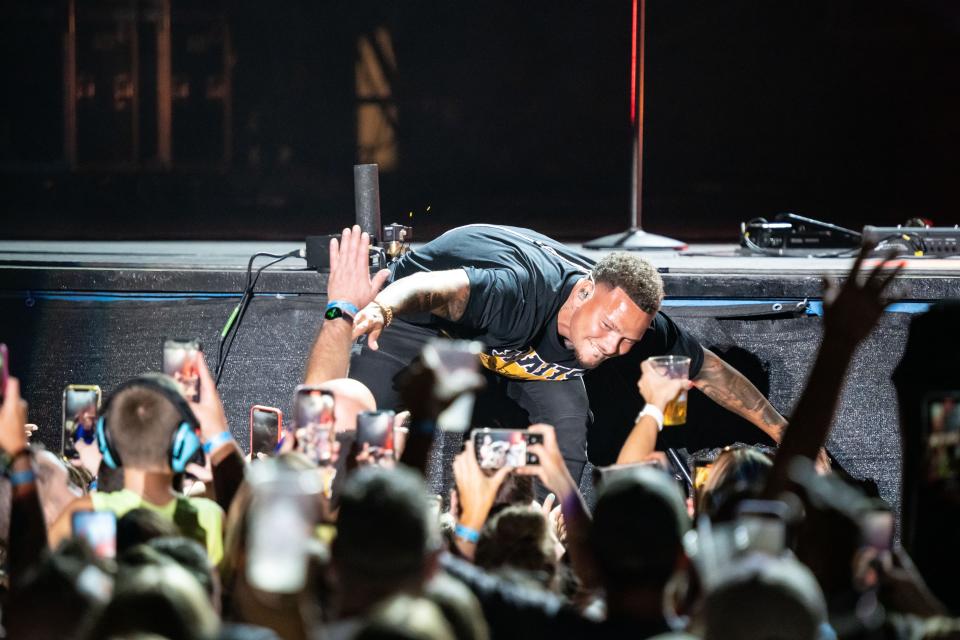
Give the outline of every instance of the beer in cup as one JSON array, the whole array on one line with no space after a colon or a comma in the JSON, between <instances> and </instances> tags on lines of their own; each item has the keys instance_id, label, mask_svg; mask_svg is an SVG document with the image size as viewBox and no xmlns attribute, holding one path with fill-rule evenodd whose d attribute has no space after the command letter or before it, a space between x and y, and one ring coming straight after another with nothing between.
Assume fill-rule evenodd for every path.
<instances>
[{"instance_id":1,"label":"beer in cup","mask_svg":"<svg viewBox=\"0 0 960 640\"><path fill-rule=\"evenodd\" d=\"M652 357L648 359L658 373L669 378L685 378L689 377L690 358L686 356L667 355ZM664 413L664 426L672 426L685 424L687 415L687 389L682 389L676 397L667 404Z\"/></svg>"}]
</instances>

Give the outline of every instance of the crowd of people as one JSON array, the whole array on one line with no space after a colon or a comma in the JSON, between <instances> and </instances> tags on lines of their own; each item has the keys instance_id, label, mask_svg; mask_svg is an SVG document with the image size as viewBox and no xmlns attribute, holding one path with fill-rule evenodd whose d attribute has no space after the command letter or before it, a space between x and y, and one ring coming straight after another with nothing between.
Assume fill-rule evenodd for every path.
<instances>
[{"instance_id":1,"label":"crowd of people","mask_svg":"<svg viewBox=\"0 0 960 640\"><path fill-rule=\"evenodd\" d=\"M275 455L250 458L233 437L215 382L201 359L199 400L187 402L173 379L146 373L111 391L99 415L94 446L78 442L81 456L71 462L31 444L19 381L9 377L0 409L0 438L5 480L0 483L0 512L7 518L2 626L8 638L166 638L170 640L353 638L480 639L489 638L560 638L851 639L960 637L959 601L950 579L959 564L953 545L960 490L942 459L958 446L938 450L938 474L926 473L927 445L918 416L929 392L951 383L912 375L911 363L928 360L925 338L954 324L958 312L948 304L916 319L898 375L906 473L902 515L823 462L823 451L844 379L855 350L881 318L898 267L883 259L867 270L865 248L842 285L826 291L822 345L789 424L757 404L756 423L777 428L778 449L745 446L725 449L711 462L708 475L681 473L655 449L667 404L698 381L665 376L646 362L638 374L637 389L646 403L615 465L600 472L595 504L589 507L579 491L581 462L553 424L524 424L526 464L485 469L470 435L453 464L454 487L447 496L429 495L426 480L441 414L464 393L476 393L486 377L462 372L454 387L428 359L412 359L393 380L398 414L391 450L374 453L354 441L358 413L377 409L378 395L348 373L356 339L364 333L375 343L401 303L376 298L390 274L369 275L367 236L354 227L332 243L328 312L312 349L304 381L333 394L336 441L331 459L319 461L309 452L309 426L289 427ZM629 351L637 328L621 325L607 331L623 335L611 348L587 326L583 361ZM117 526L104 545L78 527L89 514L112 513ZM605 275L568 289L569 300L589 301ZM459 320L453 294L440 318ZM205 453L206 467L193 466L198 447ZM720 396L715 378L702 384ZM701 366L721 369L708 354ZM658 307L663 286L651 288Z\"/></svg>"}]
</instances>

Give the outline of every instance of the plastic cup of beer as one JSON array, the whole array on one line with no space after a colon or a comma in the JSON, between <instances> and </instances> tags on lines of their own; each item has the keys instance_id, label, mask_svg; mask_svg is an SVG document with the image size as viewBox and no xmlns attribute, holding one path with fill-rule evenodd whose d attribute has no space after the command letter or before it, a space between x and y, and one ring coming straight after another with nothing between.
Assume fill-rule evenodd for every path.
<instances>
[{"instance_id":1,"label":"plastic cup of beer","mask_svg":"<svg viewBox=\"0 0 960 640\"><path fill-rule=\"evenodd\" d=\"M688 378L691 359L686 356L665 355L647 358L659 374L673 379L682 378ZM664 413L664 426L673 426L685 424L687 415L687 389L682 389L677 396L666 405Z\"/></svg>"}]
</instances>

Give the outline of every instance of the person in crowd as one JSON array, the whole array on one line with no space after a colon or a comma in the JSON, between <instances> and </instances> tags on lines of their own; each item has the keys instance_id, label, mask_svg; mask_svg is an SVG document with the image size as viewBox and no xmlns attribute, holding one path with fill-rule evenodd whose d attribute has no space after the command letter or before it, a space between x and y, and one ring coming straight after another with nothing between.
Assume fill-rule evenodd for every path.
<instances>
[{"instance_id":1,"label":"person in crowd","mask_svg":"<svg viewBox=\"0 0 960 640\"><path fill-rule=\"evenodd\" d=\"M391 470L371 466L360 469L348 478L341 496L337 533L331 548L331 562L337 585L335 612L341 626L349 626L379 603L397 594L422 595L425 585L437 570L437 556L440 549L439 532L428 511L426 487L418 474L401 466Z\"/></svg>"},{"instance_id":2,"label":"person in crowd","mask_svg":"<svg viewBox=\"0 0 960 640\"><path fill-rule=\"evenodd\" d=\"M665 602L669 602L668 586L675 577L686 570L688 562L681 540L690 526L685 501L675 481L655 466L643 466L615 476L601 487L589 535L591 552L600 584L604 590L607 615L607 628L624 638L629 629L634 629L640 638L671 630L665 615Z\"/></svg>"},{"instance_id":3,"label":"person in crowd","mask_svg":"<svg viewBox=\"0 0 960 640\"><path fill-rule=\"evenodd\" d=\"M189 572L172 562L127 569L119 574L112 599L93 620L85 637L91 640L124 636L137 633L147 634L152 633L169 640L216 640L219 630L219 621L201 587Z\"/></svg>"},{"instance_id":4,"label":"person in crowd","mask_svg":"<svg viewBox=\"0 0 960 640\"><path fill-rule=\"evenodd\" d=\"M388 287L376 292L387 276L380 272L370 283L370 287L342 300L331 297L326 316L340 318L338 330L346 340L346 325L353 323L352 337L367 336L350 362L350 375L371 388L380 406L400 406L395 376L415 359L425 341L440 334L483 341L487 349L480 360L495 376L489 377L491 389L521 406L531 421L551 424L558 430L564 455L573 476L579 481L586 459L586 432L588 424L588 400L581 376L606 360L637 348L645 355L678 354L691 357L690 375L698 388L719 403L745 417L777 441L786 422L752 384L659 311L663 295L662 278L648 262L628 253L615 253L594 264L551 239L526 229L482 224L456 228L391 264ZM322 367L323 351L316 343L308 368L307 380Z\"/></svg>"},{"instance_id":5,"label":"person in crowd","mask_svg":"<svg viewBox=\"0 0 960 640\"><path fill-rule=\"evenodd\" d=\"M725 448L717 457L710 469L709 477L701 489L697 498L696 514L709 516L715 522L726 522L734 519L738 503L744 499L755 499L761 496L765 487L766 477L773 465L772 460L758 449L744 447Z\"/></svg>"},{"instance_id":6,"label":"person in crowd","mask_svg":"<svg viewBox=\"0 0 960 640\"><path fill-rule=\"evenodd\" d=\"M113 587L113 577L107 566L95 557L87 545L75 541L69 541L56 551L38 557L13 585L3 604L3 624L7 638L28 638L32 640L56 640L80 638L87 620L98 612L110 599Z\"/></svg>"},{"instance_id":7,"label":"person in crowd","mask_svg":"<svg viewBox=\"0 0 960 640\"><path fill-rule=\"evenodd\" d=\"M554 544L549 531L549 523L541 510L530 505L507 507L488 519L481 531L474 558L477 566L494 573L501 571L519 573L533 583L548 590L553 590L558 570Z\"/></svg>"},{"instance_id":8,"label":"person in crowd","mask_svg":"<svg viewBox=\"0 0 960 640\"><path fill-rule=\"evenodd\" d=\"M265 593L256 588L247 577L248 566L254 492L250 483L244 482L237 491L226 520L225 551L224 560L219 566L222 589L222 610L224 620L236 624L254 625L271 629L284 640L305 640L311 637L312 629L320 625L324 614L323 607L329 602L329 594L322 576L328 563L326 548L316 544L308 551L308 575L304 588L293 593ZM297 452L289 452L253 464L276 464L289 471L304 472L316 472L317 468L307 457ZM315 513L322 514L324 508L317 508Z\"/></svg>"},{"instance_id":9,"label":"person in crowd","mask_svg":"<svg viewBox=\"0 0 960 640\"><path fill-rule=\"evenodd\" d=\"M5 458L3 471L10 487L9 528L7 543L7 569L11 591L16 591L19 582L25 578L29 569L39 563L42 554L47 548L48 536L37 485L37 475L34 463L34 453L28 443L29 439L25 426L27 418L27 403L21 397L19 379L10 375L5 385L0 413L0 450Z\"/></svg>"},{"instance_id":10,"label":"person in crowd","mask_svg":"<svg viewBox=\"0 0 960 640\"><path fill-rule=\"evenodd\" d=\"M810 570L796 560L786 557L774 557L759 553L752 553L736 560L706 595L697 627L705 640L754 640L760 638L776 638L780 640L821 640L826 632L827 610L823 594Z\"/></svg>"},{"instance_id":11,"label":"person in crowd","mask_svg":"<svg viewBox=\"0 0 960 640\"><path fill-rule=\"evenodd\" d=\"M943 338L951 335L960 324L960 301L940 302L924 314L913 318L903 355L892 377L898 397L901 441L903 446L902 467L902 544L915 560L918 568L934 592L954 614L960 614L960 591L956 587L960 571L955 532L960 530L960 463L956 452L959 435L954 426L959 415L956 390L960 389L960 374L957 369L958 351L955 340Z\"/></svg>"},{"instance_id":12,"label":"person in crowd","mask_svg":"<svg viewBox=\"0 0 960 640\"><path fill-rule=\"evenodd\" d=\"M177 495L173 488L176 459L185 464L199 446L199 441L189 452L179 449L181 440L189 440L195 429L202 432L215 462L218 453L213 448L238 450L230 435L221 401L205 364L201 362L202 399L191 408L183 398L175 382L165 376L154 374L136 378L119 387L105 404L103 418L98 428L98 440L108 441L115 464L123 467L124 489L111 493L95 492L72 502L63 512L50 530L51 543L55 546L70 535L71 513L80 510L110 510L120 517L136 507L152 509L177 525L183 535L203 541L214 564L221 560L223 549L223 509L213 501L203 498L187 498Z\"/></svg>"}]
</instances>

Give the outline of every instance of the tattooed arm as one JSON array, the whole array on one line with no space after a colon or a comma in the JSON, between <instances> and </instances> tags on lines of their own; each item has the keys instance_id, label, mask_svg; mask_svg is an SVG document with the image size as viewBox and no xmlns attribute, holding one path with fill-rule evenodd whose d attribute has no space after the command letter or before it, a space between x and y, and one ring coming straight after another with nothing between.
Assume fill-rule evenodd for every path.
<instances>
[{"instance_id":1,"label":"tattooed arm","mask_svg":"<svg viewBox=\"0 0 960 640\"><path fill-rule=\"evenodd\" d=\"M462 268L453 270L415 273L395 281L378 294L375 300L362 309L354 320L353 337L368 334L368 344L373 350L378 348L377 339L385 325L384 308L388 308L395 315L430 311L435 315L453 321L458 321L463 317L470 294L470 283L466 272Z\"/></svg>"},{"instance_id":2,"label":"tattooed arm","mask_svg":"<svg viewBox=\"0 0 960 640\"><path fill-rule=\"evenodd\" d=\"M719 405L741 416L762 430L775 441L779 443L787 422L748 379L708 349L704 348L704 361L699 373L693 380L695 386Z\"/></svg>"}]
</instances>

